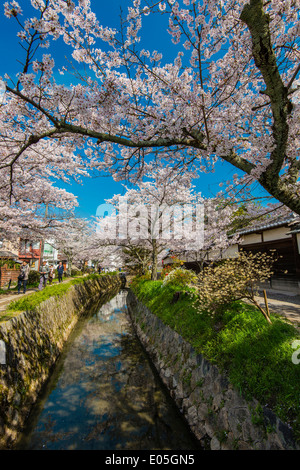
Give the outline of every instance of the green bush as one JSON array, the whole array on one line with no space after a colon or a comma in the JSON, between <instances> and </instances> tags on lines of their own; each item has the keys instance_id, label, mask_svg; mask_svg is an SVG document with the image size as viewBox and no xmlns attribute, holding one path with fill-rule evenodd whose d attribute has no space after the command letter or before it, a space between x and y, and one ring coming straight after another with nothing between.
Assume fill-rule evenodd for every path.
<instances>
[{"instance_id":1,"label":"green bush","mask_svg":"<svg viewBox=\"0 0 300 470\"><path fill-rule=\"evenodd\" d=\"M82 271L76 269L72 269L71 272L71 274L69 274L73 277L80 276L83 274Z\"/></svg>"},{"instance_id":2,"label":"green bush","mask_svg":"<svg viewBox=\"0 0 300 470\"><path fill-rule=\"evenodd\" d=\"M40 275L39 275L38 271L32 270L29 272L28 281L28 285L34 285L38 284L40 279Z\"/></svg>"},{"instance_id":3,"label":"green bush","mask_svg":"<svg viewBox=\"0 0 300 470\"><path fill-rule=\"evenodd\" d=\"M20 264L11 259L7 259L3 258L4 259L0 259L0 267L6 265L8 269L18 269L20 268Z\"/></svg>"},{"instance_id":4,"label":"green bush","mask_svg":"<svg viewBox=\"0 0 300 470\"><path fill-rule=\"evenodd\" d=\"M167 274L165 276L163 280L163 285L170 284L176 285L181 287L185 287L197 281L197 275L192 271L182 268L179 267L174 269Z\"/></svg>"}]
</instances>

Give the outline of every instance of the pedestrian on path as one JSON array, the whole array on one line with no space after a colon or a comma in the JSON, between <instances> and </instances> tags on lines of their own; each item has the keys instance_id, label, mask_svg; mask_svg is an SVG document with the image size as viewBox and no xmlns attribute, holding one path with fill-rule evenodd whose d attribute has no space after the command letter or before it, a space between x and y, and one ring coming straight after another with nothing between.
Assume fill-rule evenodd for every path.
<instances>
[{"instance_id":1,"label":"pedestrian on path","mask_svg":"<svg viewBox=\"0 0 300 470\"><path fill-rule=\"evenodd\" d=\"M47 284L49 272L49 269L45 262L45 260L39 270L40 277L39 290L42 290Z\"/></svg>"},{"instance_id":2,"label":"pedestrian on path","mask_svg":"<svg viewBox=\"0 0 300 470\"><path fill-rule=\"evenodd\" d=\"M20 273L18 277L18 294L20 294L20 292L22 284L23 284L23 291L24 295L26 293L26 289L30 268L29 264L25 261L24 260L20 268Z\"/></svg>"},{"instance_id":3,"label":"pedestrian on path","mask_svg":"<svg viewBox=\"0 0 300 470\"><path fill-rule=\"evenodd\" d=\"M62 262L59 262L59 264L57 268L58 275L58 279L59 283L62 282L62 277L64 272L64 268Z\"/></svg>"},{"instance_id":4,"label":"pedestrian on path","mask_svg":"<svg viewBox=\"0 0 300 470\"><path fill-rule=\"evenodd\" d=\"M49 271L49 284L51 285L53 280L55 277L55 273L53 265L51 265Z\"/></svg>"}]
</instances>

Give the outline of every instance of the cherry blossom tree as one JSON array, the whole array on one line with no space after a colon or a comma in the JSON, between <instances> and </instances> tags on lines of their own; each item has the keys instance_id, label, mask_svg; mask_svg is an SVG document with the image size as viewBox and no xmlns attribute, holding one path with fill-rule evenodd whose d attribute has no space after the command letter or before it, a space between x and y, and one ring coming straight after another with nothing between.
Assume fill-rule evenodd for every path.
<instances>
[{"instance_id":1,"label":"cherry blossom tree","mask_svg":"<svg viewBox=\"0 0 300 470\"><path fill-rule=\"evenodd\" d=\"M123 247L122 250L124 262L124 265L126 265L126 269L131 273L139 276L144 275L148 272L148 268L151 264L152 253L150 249L143 246L133 245L128 245L130 246Z\"/></svg>"},{"instance_id":2,"label":"cherry blossom tree","mask_svg":"<svg viewBox=\"0 0 300 470\"><path fill-rule=\"evenodd\" d=\"M143 175L149 160L160 160L183 170L194 167L203 171L212 171L219 158L238 168L233 184L251 184L257 181L266 192L296 213L300 214L299 167L299 0L227 0L133 1L119 30L101 25L91 9L89 0L30 0L35 12L22 20L22 7L15 1L5 3L5 15L17 20L21 26L18 36L26 55L17 78L5 76L6 94L0 111L4 129L1 133L1 168L7 177L8 195L12 196L17 186L14 182L20 168L28 168L32 158L37 172L44 174L50 156L53 172L74 172L77 167L77 148L81 149L80 165L110 171L116 179L137 178ZM173 60L165 59L161 52L143 48L143 24L154 20L159 13L166 19L168 32L177 50ZM60 40L69 45L71 58L77 65L74 85L63 85L55 79L55 62L51 46L58 45ZM41 47L50 49L48 54L41 54ZM83 75L78 69L83 66L87 69ZM65 65L59 72L65 73Z\"/></svg>"},{"instance_id":3,"label":"cherry blossom tree","mask_svg":"<svg viewBox=\"0 0 300 470\"><path fill-rule=\"evenodd\" d=\"M182 174L171 167L161 165L158 169L148 164L148 172L142 181L139 181L135 188L127 189L123 196L117 195L106 201L114 207L115 211L108 223L115 221L115 228L105 226L107 219L104 219L104 239L108 233L108 238L114 233L116 237L116 242L130 247L138 247L150 250L152 254L151 264L152 268L152 279L157 279L157 271L158 257L168 250L185 246L187 244L197 243L203 223L202 199L201 194L196 192L191 182L193 174L189 172ZM195 221L197 216L202 218ZM200 207L197 214L197 205Z\"/></svg>"},{"instance_id":4,"label":"cherry blossom tree","mask_svg":"<svg viewBox=\"0 0 300 470\"><path fill-rule=\"evenodd\" d=\"M124 195L116 195L108 201L114 209L109 217L102 218L99 222L99 233L102 243L126 247L138 259L139 255L146 255L151 252L152 279L156 279L158 260L167 254L177 253L180 258L185 254L192 260L196 260L202 270L208 253L214 261L221 258L226 248L237 242L238 235L230 233L233 221L239 216L237 212L238 206L220 198L204 199L195 189L191 182L195 174L185 172L183 175L172 167L167 166L153 169L149 165L147 176L137 184L135 188L127 189ZM149 263L149 255L139 258L140 265L144 268Z\"/></svg>"},{"instance_id":5,"label":"cherry blossom tree","mask_svg":"<svg viewBox=\"0 0 300 470\"><path fill-rule=\"evenodd\" d=\"M151 263L152 270L151 275L152 279L156 279L158 262L167 254L177 253L179 257L187 254L190 260L197 261L202 271L208 254L212 263L222 258L226 249L238 242L239 234L234 232L240 223L244 226L250 224L254 212L257 216L257 210L252 210L251 203L247 206L241 206L235 201L218 197L209 199L202 198L201 194L195 191L192 181L195 177L195 173L178 171L173 167L154 164L147 166L147 173L141 181L133 188L129 188L124 185L126 191L123 195L117 194L100 207L101 216L96 219L96 225L88 236L84 236L86 245L84 249L93 259L102 259L105 252L105 258L109 257L109 250L113 253L123 253L122 265L130 261L140 266L143 273ZM266 214L266 210L262 208L260 215Z\"/></svg>"},{"instance_id":6,"label":"cherry blossom tree","mask_svg":"<svg viewBox=\"0 0 300 470\"><path fill-rule=\"evenodd\" d=\"M59 146L55 141L45 140L38 145L26 143L29 127L29 121L25 115L19 118L17 107L13 115L13 107L3 105L0 109L1 118L0 151L0 221L1 235L7 238L19 235L25 228L41 236L50 232L54 227L60 227L65 217L69 218L74 209L78 205L76 196L55 184L59 180L65 182L72 180L80 181L79 177L87 175L87 171L80 158L70 153L61 155Z\"/></svg>"},{"instance_id":7,"label":"cherry blossom tree","mask_svg":"<svg viewBox=\"0 0 300 470\"><path fill-rule=\"evenodd\" d=\"M184 252L181 248L176 254L181 258L186 256L186 261L193 262L197 265L200 273L204 267L224 258L228 249L236 244L240 238L238 231L232 231L232 227L233 221L242 220L248 216L247 211L239 213L239 205L231 201L227 201L222 198L217 197L203 200L204 221L203 219L203 237L201 245L193 250L193 247ZM250 217L249 223L252 221Z\"/></svg>"},{"instance_id":8,"label":"cherry blossom tree","mask_svg":"<svg viewBox=\"0 0 300 470\"><path fill-rule=\"evenodd\" d=\"M71 274L72 264L84 266L84 263L93 258L93 254L89 248L89 240L93 233L91 225L87 220L73 217L68 220L62 227L56 229L53 233L53 238L51 244L64 256L67 261L67 271L69 275Z\"/></svg>"}]
</instances>

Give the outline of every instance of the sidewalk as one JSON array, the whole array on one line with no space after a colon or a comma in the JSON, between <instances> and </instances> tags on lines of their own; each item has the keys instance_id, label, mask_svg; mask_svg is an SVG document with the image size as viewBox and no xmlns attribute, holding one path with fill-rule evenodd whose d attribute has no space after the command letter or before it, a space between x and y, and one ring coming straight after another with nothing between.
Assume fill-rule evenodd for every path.
<instances>
[{"instance_id":1,"label":"sidewalk","mask_svg":"<svg viewBox=\"0 0 300 470\"><path fill-rule=\"evenodd\" d=\"M267 296L267 300L270 313L274 312L282 315L300 327L300 295L280 291L272 289L267 289L266 292ZM259 292L258 300L260 304L264 309L265 303L264 299L263 292Z\"/></svg>"},{"instance_id":2,"label":"sidewalk","mask_svg":"<svg viewBox=\"0 0 300 470\"><path fill-rule=\"evenodd\" d=\"M10 294L4 294L0 295L0 313L5 311L7 306L11 301L15 301L18 300L25 295L26 296L35 292L39 292L38 286L34 288L28 288L25 294L24 295L22 287L21 290L20 294L18 294L17 291L13 292ZM69 278L63 280L62 283L68 282L74 278L69 277ZM58 284L54 282L52 285L53 286ZM47 288L49 285L51 284L47 284Z\"/></svg>"},{"instance_id":3,"label":"sidewalk","mask_svg":"<svg viewBox=\"0 0 300 470\"><path fill-rule=\"evenodd\" d=\"M35 292L39 289L28 289L26 293L24 295L22 291L19 295L17 292L15 292L10 294L0 295L0 312L1 312L5 311L6 307L11 301L15 301L24 296L25 295L27 295Z\"/></svg>"}]
</instances>

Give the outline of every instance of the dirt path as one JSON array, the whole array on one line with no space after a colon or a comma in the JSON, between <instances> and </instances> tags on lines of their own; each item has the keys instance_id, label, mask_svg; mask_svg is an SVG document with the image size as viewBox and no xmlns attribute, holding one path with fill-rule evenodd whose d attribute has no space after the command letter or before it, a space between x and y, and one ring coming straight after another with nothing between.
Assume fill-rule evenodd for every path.
<instances>
[{"instance_id":1,"label":"dirt path","mask_svg":"<svg viewBox=\"0 0 300 470\"><path fill-rule=\"evenodd\" d=\"M8 304L12 301L13 301L17 300L25 295L26 296L38 290L36 289L28 289L28 290L24 295L23 293L17 294L17 292L15 292L11 294L0 295L0 312L1 312L5 311Z\"/></svg>"}]
</instances>

